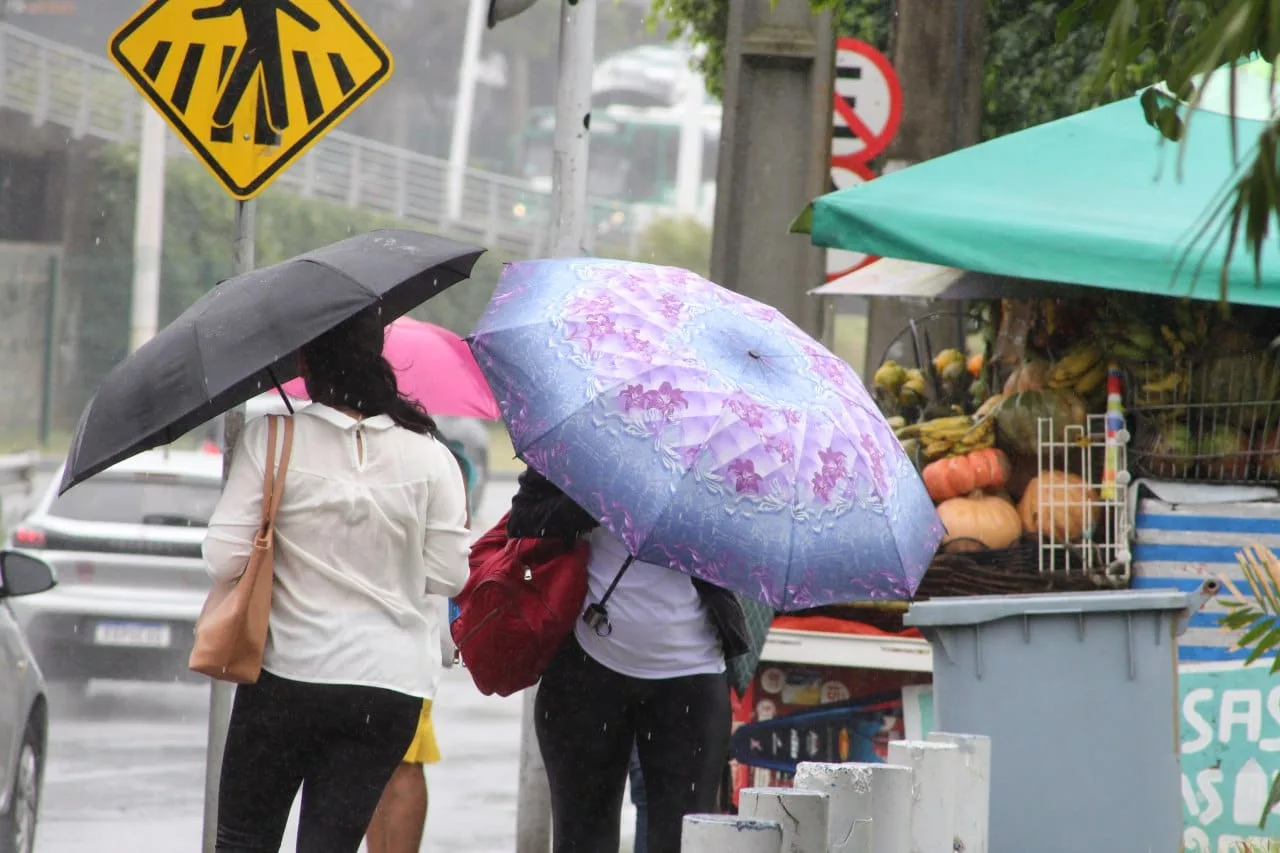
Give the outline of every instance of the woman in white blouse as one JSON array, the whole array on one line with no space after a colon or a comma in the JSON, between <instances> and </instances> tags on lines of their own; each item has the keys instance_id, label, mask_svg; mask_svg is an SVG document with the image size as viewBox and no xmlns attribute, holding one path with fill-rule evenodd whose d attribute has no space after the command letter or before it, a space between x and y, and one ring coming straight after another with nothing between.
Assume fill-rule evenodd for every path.
<instances>
[{"instance_id":1,"label":"woman in white blouse","mask_svg":"<svg viewBox=\"0 0 1280 853\"><path fill-rule=\"evenodd\" d=\"M216 849L221 853L274 853L278 851L294 797L303 790L297 849L301 853L356 853L385 785L414 737L424 700L433 699L442 667L439 618L427 594L454 596L466 581L469 544L465 491L460 469L426 413L398 392L393 371L382 355L383 326L376 312L365 311L303 349L300 367L313 403L296 413L294 445L276 526L275 580L262 679L237 690L222 767ZM262 419L247 424L235 452L226 488L211 521L203 550L208 570L217 581L235 577L244 570L259 521L267 426Z\"/></svg>"}]
</instances>

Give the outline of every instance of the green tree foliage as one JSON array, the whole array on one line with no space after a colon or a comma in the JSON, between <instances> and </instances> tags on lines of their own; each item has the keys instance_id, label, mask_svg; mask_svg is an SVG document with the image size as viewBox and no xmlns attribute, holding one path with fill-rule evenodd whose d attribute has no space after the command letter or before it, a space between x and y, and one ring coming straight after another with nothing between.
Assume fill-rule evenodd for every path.
<instances>
[{"instance_id":1,"label":"green tree foliage","mask_svg":"<svg viewBox=\"0 0 1280 853\"><path fill-rule=\"evenodd\" d=\"M1141 50L1128 57L1107 89L1090 86L1104 46L1106 27L1100 22L1083 19L1058 38L1057 21L1072 5L1072 0L989 0L989 33L983 87L984 106L983 137L990 138L1055 119L1130 93L1157 80L1154 51ZM722 92L722 75L729 0L653 0L649 19L671 23L673 37L686 36L706 50L699 67L707 76L709 90L718 95ZM838 34L859 38L887 53L892 29L892 0L809 0L814 9L832 9ZM1191 18L1203 1L1176 4L1187 7Z\"/></svg>"},{"instance_id":2,"label":"green tree foliage","mask_svg":"<svg viewBox=\"0 0 1280 853\"><path fill-rule=\"evenodd\" d=\"M685 268L705 277L709 276L711 245L711 230L693 218L674 217L656 219L649 223L641 235L637 249L631 260Z\"/></svg>"}]
</instances>

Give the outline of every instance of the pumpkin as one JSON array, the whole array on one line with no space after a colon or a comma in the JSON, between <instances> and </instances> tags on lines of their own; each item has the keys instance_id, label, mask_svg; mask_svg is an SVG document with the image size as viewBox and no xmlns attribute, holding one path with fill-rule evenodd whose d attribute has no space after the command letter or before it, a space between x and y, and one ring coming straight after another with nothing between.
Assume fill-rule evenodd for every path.
<instances>
[{"instance_id":1,"label":"pumpkin","mask_svg":"<svg viewBox=\"0 0 1280 853\"><path fill-rule=\"evenodd\" d=\"M1009 460L1002 451L994 448L987 448L964 455L937 460L925 467L922 474L929 495L937 502L964 495L979 489L995 490L1003 487L1008 479L1010 468Z\"/></svg>"},{"instance_id":2,"label":"pumpkin","mask_svg":"<svg viewBox=\"0 0 1280 853\"><path fill-rule=\"evenodd\" d=\"M993 415L996 419L998 444L1012 455L1037 455L1039 447L1039 422L1041 418L1051 418L1053 422L1052 440L1057 443L1064 443L1068 426L1084 427L1087 412L1085 403L1078 395L1066 390L1024 391L1007 398Z\"/></svg>"},{"instance_id":3,"label":"pumpkin","mask_svg":"<svg viewBox=\"0 0 1280 853\"><path fill-rule=\"evenodd\" d=\"M1005 396L1009 396L1026 391L1036 391L1043 390L1046 386L1050 369L1049 363L1038 359L1025 362L1013 371L1006 381L1002 391Z\"/></svg>"},{"instance_id":4,"label":"pumpkin","mask_svg":"<svg viewBox=\"0 0 1280 853\"><path fill-rule=\"evenodd\" d=\"M1063 544L1077 542L1085 538L1099 522L1101 517L1100 498L1098 492L1077 475L1059 471L1045 471L1029 483L1018 506L1022 529L1049 541Z\"/></svg>"},{"instance_id":5,"label":"pumpkin","mask_svg":"<svg viewBox=\"0 0 1280 853\"><path fill-rule=\"evenodd\" d=\"M1017 509L1007 500L978 491L964 497L955 497L944 501L937 506L937 511L947 531L942 543L944 550L957 551L978 549L978 543L989 549L1004 549L1016 542L1022 534L1022 526Z\"/></svg>"}]
</instances>

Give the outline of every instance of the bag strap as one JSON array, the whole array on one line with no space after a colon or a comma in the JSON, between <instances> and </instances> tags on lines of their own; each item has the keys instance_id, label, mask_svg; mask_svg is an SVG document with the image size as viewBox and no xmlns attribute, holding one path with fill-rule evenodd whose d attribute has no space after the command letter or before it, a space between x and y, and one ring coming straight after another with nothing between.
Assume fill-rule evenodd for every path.
<instances>
[{"instance_id":1,"label":"bag strap","mask_svg":"<svg viewBox=\"0 0 1280 853\"><path fill-rule=\"evenodd\" d=\"M277 418L271 415L268 419L268 430L266 454L264 464L263 488L261 508L260 531L266 529L273 520L272 502L275 489L275 467L274 463L277 440Z\"/></svg>"},{"instance_id":2,"label":"bag strap","mask_svg":"<svg viewBox=\"0 0 1280 853\"><path fill-rule=\"evenodd\" d=\"M294 431L294 421L292 417L272 416L269 426L267 465L263 465L267 473L264 479L264 524L273 526L282 497L293 443ZM277 421L284 421L284 438L279 462L272 477L272 464L275 458L275 436ZM268 491L267 483L271 484Z\"/></svg>"}]
</instances>

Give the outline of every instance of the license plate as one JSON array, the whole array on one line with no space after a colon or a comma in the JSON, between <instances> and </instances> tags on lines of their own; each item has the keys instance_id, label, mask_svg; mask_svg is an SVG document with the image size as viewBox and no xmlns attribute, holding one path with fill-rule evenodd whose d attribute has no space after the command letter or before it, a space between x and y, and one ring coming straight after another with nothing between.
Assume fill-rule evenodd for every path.
<instances>
[{"instance_id":1,"label":"license plate","mask_svg":"<svg viewBox=\"0 0 1280 853\"><path fill-rule=\"evenodd\" d=\"M150 648L168 648L171 643L171 632L169 624L113 622L100 622L95 625L93 641L95 645Z\"/></svg>"}]
</instances>

